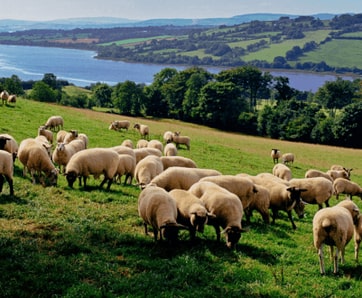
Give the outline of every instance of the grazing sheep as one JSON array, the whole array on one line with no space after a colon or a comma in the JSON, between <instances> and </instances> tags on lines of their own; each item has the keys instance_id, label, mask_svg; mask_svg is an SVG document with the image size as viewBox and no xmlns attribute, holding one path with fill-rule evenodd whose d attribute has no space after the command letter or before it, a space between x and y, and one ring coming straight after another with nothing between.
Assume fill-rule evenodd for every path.
<instances>
[{"instance_id":1,"label":"grazing sheep","mask_svg":"<svg viewBox=\"0 0 362 298\"><path fill-rule=\"evenodd\" d=\"M294 154L292 153L286 153L282 155L282 163L285 164L291 164L289 163L293 164L294 162Z\"/></svg>"},{"instance_id":2,"label":"grazing sheep","mask_svg":"<svg viewBox=\"0 0 362 298\"><path fill-rule=\"evenodd\" d=\"M104 173L104 178L100 185L100 189L108 180L107 190L109 190L117 171L119 163L119 158L118 153L113 150L109 149L99 148L91 148L89 149L81 150L73 155L70 159L66 167L65 174L69 187L73 187L74 182L78 176L79 178L79 185L81 185L81 177L83 177L83 184L86 189L86 181L89 175L93 175L96 179L97 178Z\"/></svg>"},{"instance_id":3,"label":"grazing sheep","mask_svg":"<svg viewBox=\"0 0 362 298\"><path fill-rule=\"evenodd\" d=\"M134 126L134 128L138 130L142 138L147 139L149 138L149 127L147 125L136 123Z\"/></svg>"},{"instance_id":4,"label":"grazing sheep","mask_svg":"<svg viewBox=\"0 0 362 298\"><path fill-rule=\"evenodd\" d=\"M290 168L283 164L279 163L277 163L273 168L272 172L275 176L287 181L291 180L292 178L292 173L290 169Z\"/></svg>"},{"instance_id":5,"label":"grazing sheep","mask_svg":"<svg viewBox=\"0 0 362 298\"><path fill-rule=\"evenodd\" d=\"M70 130L64 137L63 141L65 144L70 143L70 142L78 137L78 131L76 130Z\"/></svg>"},{"instance_id":6,"label":"grazing sheep","mask_svg":"<svg viewBox=\"0 0 362 298\"><path fill-rule=\"evenodd\" d=\"M2 101L2 105L6 104L9 96L9 93L5 90L0 93L0 97Z\"/></svg>"},{"instance_id":7,"label":"grazing sheep","mask_svg":"<svg viewBox=\"0 0 362 298\"><path fill-rule=\"evenodd\" d=\"M177 149L174 143L167 143L164 148L164 155L167 156L177 156Z\"/></svg>"},{"instance_id":8,"label":"grazing sheep","mask_svg":"<svg viewBox=\"0 0 362 298\"><path fill-rule=\"evenodd\" d=\"M54 130L58 129L57 130L63 129L64 123L64 121L62 117L60 116L52 116L48 118L48 119L44 125L46 129Z\"/></svg>"},{"instance_id":9,"label":"grazing sheep","mask_svg":"<svg viewBox=\"0 0 362 298\"><path fill-rule=\"evenodd\" d=\"M272 149L271 152L271 154L270 154L273 160L274 164L278 163L279 161L280 156L281 158L281 153L279 149Z\"/></svg>"},{"instance_id":10,"label":"grazing sheep","mask_svg":"<svg viewBox=\"0 0 362 298\"><path fill-rule=\"evenodd\" d=\"M160 150L161 153L163 153L163 144L158 140L150 140L147 145L148 148L154 148Z\"/></svg>"},{"instance_id":11,"label":"grazing sheep","mask_svg":"<svg viewBox=\"0 0 362 298\"><path fill-rule=\"evenodd\" d=\"M53 133L49 130L46 129L45 126L40 126L38 129L38 136L45 136L49 143L52 144L53 142Z\"/></svg>"},{"instance_id":12,"label":"grazing sheep","mask_svg":"<svg viewBox=\"0 0 362 298\"><path fill-rule=\"evenodd\" d=\"M330 170L343 171L345 171L347 173L348 179L350 179L351 171L354 169L352 168L346 168L341 165L332 165L330 168Z\"/></svg>"},{"instance_id":13,"label":"grazing sheep","mask_svg":"<svg viewBox=\"0 0 362 298\"><path fill-rule=\"evenodd\" d=\"M172 135L172 142L174 142L175 143L177 148L179 148L179 145L185 145L188 151L189 149L190 151L190 137L186 136L183 136L179 133L181 132L174 132Z\"/></svg>"},{"instance_id":14,"label":"grazing sheep","mask_svg":"<svg viewBox=\"0 0 362 298\"><path fill-rule=\"evenodd\" d=\"M89 140L88 136L87 135L83 133L79 133L77 139L82 140L84 144L86 149L88 148Z\"/></svg>"},{"instance_id":15,"label":"grazing sheep","mask_svg":"<svg viewBox=\"0 0 362 298\"><path fill-rule=\"evenodd\" d=\"M212 182L206 181L199 181L193 185L189 190L189 192L199 197L204 202L206 209L215 216L209 218L208 225L214 226L217 237L217 241L220 241L220 225L223 229L222 233L225 233L227 247L234 248L239 240L241 236L242 229L241 224L243 213L243 207L238 196L224 188Z\"/></svg>"},{"instance_id":16,"label":"grazing sheep","mask_svg":"<svg viewBox=\"0 0 362 298\"><path fill-rule=\"evenodd\" d=\"M15 104L17 99L17 96L15 94L11 94L11 96L10 94L7 100L8 103L12 103Z\"/></svg>"},{"instance_id":17,"label":"grazing sheep","mask_svg":"<svg viewBox=\"0 0 362 298\"><path fill-rule=\"evenodd\" d=\"M14 196L13 179L13 174L14 170L13 161L13 155L10 153L6 151L0 150L0 193L2 192L4 181L4 179L6 179L9 185L10 192L10 196Z\"/></svg>"},{"instance_id":18,"label":"grazing sheep","mask_svg":"<svg viewBox=\"0 0 362 298\"><path fill-rule=\"evenodd\" d=\"M170 131L166 131L163 135L163 139L165 142L167 144L172 142L172 137L173 133Z\"/></svg>"},{"instance_id":19,"label":"grazing sheep","mask_svg":"<svg viewBox=\"0 0 362 298\"><path fill-rule=\"evenodd\" d=\"M113 150L119 154L127 154L131 156L136 159L136 155L135 154L134 149L132 149L126 146L122 145L117 145L119 146L110 147L109 149Z\"/></svg>"},{"instance_id":20,"label":"grazing sheep","mask_svg":"<svg viewBox=\"0 0 362 298\"><path fill-rule=\"evenodd\" d=\"M136 164L134 176L137 182L141 189L142 189L148 184L149 184L152 179L158 175L163 171L163 165L161 160L159 156L149 155L144 158Z\"/></svg>"},{"instance_id":21,"label":"grazing sheep","mask_svg":"<svg viewBox=\"0 0 362 298\"><path fill-rule=\"evenodd\" d=\"M197 168L197 166L195 162L192 159L180 156L162 156L161 159L164 169L165 170L170 167L175 166L193 168Z\"/></svg>"},{"instance_id":22,"label":"grazing sheep","mask_svg":"<svg viewBox=\"0 0 362 298\"><path fill-rule=\"evenodd\" d=\"M123 146L129 147L129 148L133 149L134 147L132 140L128 139L124 140L121 144Z\"/></svg>"},{"instance_id":23,"label":"grazing sheep","mask_svg":"<svg viewBox=\"0 0 362 298\"><path fill-rule=\"evenodd\" d=\"M63 130L59 130L56 135L56 142L59 143L63 143L64 141L65 136L67 135L67 131Z\"/></svg>"},{"instance_id":24,"label":"grazing sheep","mask_svg":"<svg viewBox=\"0 0 362 298\"><path fill-rule=\"evenodd\" d=\"M11 139L8 137L3 135L1 136L0 137L0 150L5 150L4 147L5 149L6 143Z\"/></svg>"},{"instance_id":25,"label":"grazing sheep","mask_svg":"<svg viewBox=\"0 0 362 298\"><path fill-rule=\"evenodd\" d=\"M130 125L130 121L126 120L117 120L110 123L109 130L115 130L117 131L123 129L128 130Z\"/></svg>"},{"instance_id":26,"label":"grazing sheep","mask_svg":"<svg viewBox=\"0 0 362 298\"><path fill-rule=\"evenodd\" d=\"M178 237L178 233L179 229L187 229L186 227L177 223L177 209L176 202L168 192L161 188L153 185L150 185L141 191L138 200L138 212L144 223L145 232L146 236L148 234L147 225L153 226L154 240L157 241L158 237L158 233L160 233L160 241L164 238L170 242L176 241Z\"/></svg>"},{"instance_id":27,"label":"grazing sheep","mask_svg":"<svg viewBox=\"0 0 362 298\"><path fill-rule=\"evenodd\" d=\"M181 189L188 190L193 184L197 182L202 178L208 176L212 176L221 175L221 172L211 169L195 168L175 167L170 167L165 170L160 174L151 180L151 183L163 188L167 191L171 191L173 189Z\"/></svg>"},{"instance_id":28,"label":"grazing sheep","mask_svg":"<svg viewBox=\"0 0 362 298\"><path fill-rule=\"evenodd\" d=\"M70 159L75 153L80 151L86 149L85 146L84 142L82 140L78 140L76 139L67 144L62 143L58 143L52 155L52 161L59 165L60 171L63 166L62 174L63 173L65 172L65 168Z\"/></svg>"},{"instance_id":29,"label":"grazing sheep","mask_svg":"<svg viewBox=\"0 0 362 298\"><path fill-rule=\"evenodd\" d=\"M173 197L176 202L177 208L177 222L189 228L190 236L191 240L194 240L196 235L196 231L203 233L204 227L208 220L208 216L213 216L207 210L203 201L188 191L179 189L174 189L168 193Z\"/></svg>"},{"instance_id":30,"label":"grazing sheep","mask_svg":"<svg viewBox=\"0 0 362 298\"><path fill-rule=\"evenodd\" d=\"M347 172L343 170L329 170L328 169L327 174L332 177L333 180L336 180L337 178L341 178L348 179L349 181L349 176Z\"/></svg>"},{"instance_id":31,"label":"grazing sheep","mask_svg":"<svg viewBox=\"0 0 362 298\"><path fill-rule=\"evenodd\" d=\"M359 215L357 219L354 223L355 223L355 231L354 235L355 249L355 259L358 263L359 253L359 249L362 238L362 215Z\"/></svg>"},{"instance_id":32,"label":"grazing sheep","mask_svg":"<svg viewBox=\"0 0 362 298\"><path fill-rule=\"evenodd\" d=\"M341 263L344 263L345 246L348 244L352 237L354 232L354 225L353 218L359 215L359 209L351 200L346 200L334 206L318 210L313 219L313 237L314 245L318 252L319 261L321 274L325 274L324 260L323 249L323 245L326 244L330 246L331 257L333 257L334 268L332 273L337 274L338 270L338 265L339 251L341 255ZM333 256L333 249L336 245L336 251Z\"/></svg>"},{"instance_id":33,"label":"grazing sheep","mask_svg":"<svg viewBox=\"0 0 362 298\"><path fill-rule=\"evenodd\" d=\"M162 151L161 153L158 149L152 148L138 148L134 149L133 149L136 159L136 163L137 163L144 158L149 155L154 155L160 157L162 156Z\"/></svg>"},{"instance_id":34,"label":"grazing sheep","mask_svg":"<svg viewBox=\"0 0 362 298\"><path fill-rule=\"evenodd\" d=\"M32 183L35 184L36 182L35 174L38 174L39 179L40 183L44 186L49 185L55 186L57 184L58 172L51 160L49 153L45 147L45 145L39 142L34 139L29 138L22 141L19 146L18 156L19 160L24 166L23 172L23 176L27 175L26 174L26 169L29 169L32 179ZM45 177L48 181L47 183L41 173L45 173Z\"/></svg>"},{"instance_id":35,"label":"grazing sheep","mask_svg":"<svg viewBox=\"0 0 362 298\"><path fill-rule=\"evenodd\" d=\"M312 178L305 178L293 179L288 182L291 187L298 187L296 188L306 189L306 191L302 192L301 195L302 200L310 204L318 204L319 209L323 208L323 202L329 208L329 200L333 194L333 183L329 180L323 177L314 177Z\"/></svg>"},{"instance_id":36,"label":"grazing sheep","mask_svg":"<svg viewBox=\"0 0 362 298\"><path fill-rule=\"evenodd\" d=\"M18 144L13 136L12 136L8 134L0 134L0 139L3 139L4 146L0 146L0 150L4 150L10 153L13 157L13 161L15 161L16 158L18 153Z\"/></svg>"},{"instance_id":37,"label":"grazing sheep","mask_svg":"<svg viewBox=\"0 0 362 298\"><path fill-rule=\"evenodd\" d=\"M147 148L148 146L148 141L144 139L141 139L137 141L136 148L138 149L143 148Z\"/></svg>"},{"instance_id":38,"label":"grazing sheep","mask_svg":"<svg viewBox=\"0 0 362 298\"><path fill-rule=\"evenodd\" d=\"M121 176L126 175L124 183L124 185L126 185L128 180L130 185L134 176L135 171L136 163L135 157L132 156L127 154L119 154L119 162L116 175L116 180L120 181L121 183Z\"/></svg>"},{"instance_id":39,"label":"grazing sheep","mask_svg":"<svg viewBox=\"0 0 362 298\"><path fill-rule=\"evenodd\" d=\"M331 176L324 172L317 170L313 169L309 169L305 174L305 178L308 178L321 177L325 178L331 181L332 183L333 181L333 180Z\"/></svg>"},{"instance_id":40,"label":"grazing sheep","mask_svg":"<svg viewBox=\"0 0 362 298\"><path fill-rule=\"evenodd\" d=\"M354 196L360 196L361 200L362 198L362 188L356 183L346 179L342 178L338 178L334 180L333 185L334 194L336 195L336 199L338 200L341 193L349 195L350 200Z\"/></svg>"}]
</instances>

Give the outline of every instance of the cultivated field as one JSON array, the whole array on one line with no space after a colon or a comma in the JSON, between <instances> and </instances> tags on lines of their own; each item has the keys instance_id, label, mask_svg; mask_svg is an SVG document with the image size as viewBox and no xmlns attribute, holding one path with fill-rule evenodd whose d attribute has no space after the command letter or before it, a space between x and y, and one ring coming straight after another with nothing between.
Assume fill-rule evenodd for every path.
<instances>
[{"instance_id":1,"label":"cultivated field","mask_svg":"<svg viewBox=\"0 0 362 298\"><path fill-rule=\"evenodd\" d=\"M32 185L29 176L22 177L22 165L16 160L14 184L15 197L8 196L9 190L7 183L0 197L0 265L2 277L0 281L0 296L5 297L229 297L359 297L362 290L362 266L354 261L353 242L347 246L344 264L337 276L333 275L328 251L325 247L327 275L322 277L319 272L318 258L312 243L311 222L317 207L313 205L306 205L306 218L299 220L294 213L297 230L293 231L286 215L282 212L274 225L266 226L256 211L247 232L243 234L235 250L228 250L223 240L217 244L214 229L209 226L196 243L190 244L187 231L180 232L180 240L177 246L171 247L164 243L154 243L152 232L145 236L142 221L137 214L137 200L140 190L135 186L112 185L109 192L97 189L101 180L89 179L90 190L84 190L75 183L74 189L68 188L65 177L59 176L57 187L44 188L39 185ZM64 107L19 99L15 106L0 106L1 117L0 132L13 135L19 143L24 138L36 136L38 127L51 115L63 115L66 129L75 129L88 135L91 147L108 147L120 144L124 139L139 140L139 135L134 129L118 132L108 130L109 122L118 119L129 119L132 124L139 122L149 125L152 138L161 139L165 130L179 131L191 137L191 151L179 150L179 155L194 159L199 167L212 168L226 174L271 172L273 164L269 155L272 148L278 148L283 152L293 152L297 158L291 167L294 177L302 177L307 169L314 168L325 171L333 164L342 164L348 167L353 167L352 180L362 185L362 150L287 142L228 133L196 125L169 120L137 119L118 115ZM359 198L353 199L362 210L362 204ZM333 206L337 201L333 196L330 201Z\"/></svg>"}]
</instances>

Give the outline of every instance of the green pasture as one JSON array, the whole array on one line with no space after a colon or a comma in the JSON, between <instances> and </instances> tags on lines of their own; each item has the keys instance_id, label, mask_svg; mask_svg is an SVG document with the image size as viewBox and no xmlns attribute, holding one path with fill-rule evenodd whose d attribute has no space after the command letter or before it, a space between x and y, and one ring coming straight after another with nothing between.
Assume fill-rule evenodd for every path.
<instances>
[{"instance_id":1,"label":"green pasture","mask_svg":"<svg viewBox=\"0 0 362 298\"><path fill-rule=\"evenodd\" d=\"M163 35L161 36L155 36L144 38L133 38L116 41L114 41L106 43L99 44L99 45L104 46L113 45L111 44L120 45L132 45L138 43L142 43L157 39L165 39L173 37L171 36L167 36Z\"/></svg>"}]
</instances>

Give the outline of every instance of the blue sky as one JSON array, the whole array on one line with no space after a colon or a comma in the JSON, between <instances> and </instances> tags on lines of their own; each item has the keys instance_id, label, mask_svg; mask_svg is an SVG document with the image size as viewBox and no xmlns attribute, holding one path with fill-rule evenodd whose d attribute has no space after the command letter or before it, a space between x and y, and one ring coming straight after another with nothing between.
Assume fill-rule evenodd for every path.
<instances>
[{"instance_id":1,"label":"blue sky","mask_svg":"<svg viewBox=\"0 0 362 298\"><path fill-rule=\"evenodd\" d=\"M143 20L157 18L190 18L194 19L198 18L231 17L237 15L252 13L282 13L302 15L308 15L318 13L332 13L336 14L345 13L362 13L362 7L361 0L305 0L301 1L291 0L219 0L25 0L1 0L0 19L43 20L50 20L83 17L95 17L104 16L125 18L139 20Z\"/></svg>"}]
</instances>

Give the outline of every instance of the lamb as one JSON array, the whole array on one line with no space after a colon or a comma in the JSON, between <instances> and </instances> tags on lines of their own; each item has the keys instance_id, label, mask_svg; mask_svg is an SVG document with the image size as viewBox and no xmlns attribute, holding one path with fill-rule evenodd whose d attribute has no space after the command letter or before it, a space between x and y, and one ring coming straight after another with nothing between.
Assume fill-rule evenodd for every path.
<instances>
[{"instance_id":1,"label":"lamb","mask_svg":"<svg viewBox=\"0 0 362 298\"><path fill-rule=\"evenodd\" d=\"M292 173L290 169L290 168L283 164L279 163L278 163L273 167L272 173L276 176L287 181L291 180L292 178Z\"/></svg>"},{"instance_id":2,"label":"lamb","mask_svg":"<svg viewBox=\"0 0 362 298\"><path fill-rule=\"evenodd\" d=\"M116 175L116 180L122 181L121 180L122 175L126 175L124 183L124 185L126 185L128 180L130 185L134 176L135 171L136 163L135 157L132 156L127 154L119 154L119 162Z\"/></svg>"},{"instance_id":3,"label":"lamb","mask_svg":"<svg viewBox=\"0 0 362 298\"><path fill-rule=\"evenodd\" d=\"M165 170L160 174L151 180L151 183L163 188L167 191L171 191L173 189L181 189L188 190L193 184L197 182L202 178L207 176L211 176L222 175L219 171L211 169L197 168L174 167L170 167Z\"/></svg>"},{"instance_id":4,"label":"lamb","mask_svg":"<svg viewBox=\"0 0 362 298\"><path fill-rule=\"evenodd\" d=\"M167 143L164 148L164 155L167 156L177 156L177 149L174 143Z\"/></svg>"},{"instance_id":5,"label":"lamb","mask_svg":"<svg viewBox=\"0 0 362 298\"><path fill-rule=\"evenodd\" d=\"M294 154L292 153L286 153L282 155L282 163L284 164L288 164L292 163L293 165L294 161Z\"/></svg>"},{"instance_id":6,"label":"lamb","mask_svg":"<svg viewBox=\"0 0 362 298\"><path fill-rule=\"evenodd\" d=\"M172 142L172 137L173 133L170 131L166 131L165 133L164 131L163 138L163 139L165 142L167 144Z\"/></svg>"},{"instance_id":7,"label":"lamb","mask_svg":"<svg viewBox=\"0 0 362 298\"><path fill-rule=\"evenodd\" d=\"M125 146L129 148L133 149L134 147L132 140L128 139L124 140L121 144L123 146Z\"/></svg>"},{"instance_id":8,"label":"lamb","mask_svg":"<svg viewBox=\"0 0 362 298\"><path fill-rule=\"evenodd\" d=\"M345 171L347 173L348 179L350 179L351 171L354 169L352 168L348 168L344 167L341 165L332 165L330 168L330 170L343 171Z\"/></svg>"},{"instance_id":9,"label":"lamb","mask_svg":"<svg viewBox=\"0 0 362 298\"><path fill-rule=\"evenodd\" d=\"M154 148L160 150L161 153L163 153L163 144L158 140L153 139L155 140L150 140L147 145L148 148Z\"/></svg>"},{"instance_id":10,"label":"lamb","mask_svg":"<svg viewBox=\"0 0 362 298\"><path fill-rule=\"evenodd\" d=\"M193 185L189 190L189 192L199 197L204 202L206 209L215 216L209 218L208 225L214 226L217 237L217 241L220 241L220 225L223 229L222 233L225 233L227 248L234 248L239 240L241 236L242 229L241 225L243 213L243 207L239 198L235 194L230 192L224 188L212 182L206 181L199 181Z\"/></svg>"},{"instance_id":11,"label":"lamb","mask_svg":"<svg viewBox=\"0 0 362 298\"><path fill-rule=\"evenodd\" d=\"M1 193L3 189L4 179L6 179L9 185L10 192L10 196L14 196L13 179L14 166L13 163L13 155L10 153L6 151L2 150L0 150L0 193Z\"/></svg>"},{"instance_id":12,"label":"lamb","mask_svg":"<svg viewBox=\"0 0 362 298\"><path fill-rule=\"evenodd\" d=\"M165 170L170 167L175 166L185 167L192 168L197 168L197 166L195 162L192 159L180 156L162 156L161 158L161 162L162 160L164 170Z\"/></svg>"},{"instance_id":13,"label":"lamb","mask_svg":"<svg viewBox=\"0 0 362 298\"><path fill-rule=\"evenodd\" d=\"M134 175L137 182L141 189L142 189L148 184L152 181L151 180L163 171L163 165L161 160L159 156L149 155L144 158L139 162L136 164L135 171L135 175Z\"/></svg>"},{"instance_id":14,"label":"lamb","mask_svg":"<svg viewBox=\"0 0 362 298\"><path fill-rule=\"evenodd\" d=\"M154 155L160 157L162 156L162 151L161 153L158 149L152 148L141 148L137 149L133 149L136 159L136 163L137 163L144 158L149 155Z\"/></svg>"},{"instance_id":15,"label":"lamb","mask_svg":"<svg viewBox=\"0 0 362 298\"><path fill-rule=\"evenodd\" d=\"M178 230L187 228L177 223L177 207L176 202L168 192L161 188L153 185L150 185L141 191L138 200L138 212L144 223L145 232L146 236L148 234L147 225L152 225L154 236L154 240L158 241L158 232L160 235L160 241L164 238L170 242L176 241L178 237Z\"/></svg>"},{"instance_id":16,"label":"lamb","mask_svg":"<svg viewBox=\"0 0 362 298\"><path fill-rule=\"evenodd\" d=\"M62 117L60 116L52 116L48 118L48 119L44 125L46 129L55 130L55 129L60 130L58 129L63 129L64 123L64 121Z\"/></svg>"},{"instance_id":17,"label":"lamb","mask_svg":"<svg viewBox=\"0 0 362 298\"><path fill-rule=\"evenodd\" d=\"M53 133L49 130L46 129L45 126L40 126L38 129L38 136L42 135L45 136L49 143L52 144L53 142Z\"/></svg>"},{"instance_id":18,"label":"lamb","mask_svg":"<svg viewBox=\"0 0 362 298\"><path fill-rule=\"evenodd\" d=\"M349 179L349 176L347 172L343 170L329 170L328 169L327 174L331 176L333 180L337 180L335 179L339 178Z\"/></svg>"},{"instance_id":19,"label":"lamb","mask_svg":"<svg viewBox=\"0 0 362 298\"><path fill-rule=\"evenodd\" d=\"M329 200L333 193L333 183L329 180L323 177L315 177L311 178L305 178L293 179L288 182L291 187L298 187L296 188L307 189L301 195L302 200L307 203L312 204L318 204L319 209L323 208L323 202L329 208Z\"/></svg>"},{"instance_id":20,"label":"lamb","mask_svg":"<svg viewBox=\"0 0 362 298\"><path fill-rule=\"evenodd\" d=\"M116 175L119 163L119 158L118 153L113 150L109 149L101 148L91 148L89 149L81 150L73 155L70 159L66 167L65 174L69 187L73 188L74 181L79 177L79 185L81 185L81 179L83 176L83 184L86 189L86 181L89 175L93 175L96 179L102 174L104 174L104 178L100 185L100 189L108 180L107 190L109 190L111 185L113 181L113 177Z\"/></svg>"},{"instance_id":21,"label":"lamb","mask_svg":"<svg viewBox=\"0 0 362 298\"><path fill-rule=\"evenodd\" d=\"M334 180L333 185L334 194L336 195L336 199L338 200L341 193L349 195L349 196L351 200L353 196L357 196L358 195L362 200L362 190L361 186L356 183L346 179L342 178L338 178Z\"/></svg>"},{"instance_id":22,"label":"lamb","mask_svg":"<svg viewBox=\"0 0 362 298\"><path fill-rule=\"evenodd\" d=\"M128 130L130 125L130 121L126 120L117 120L110 123L109 130L115 130L117 131L123 129Z\"/></svg>"},{"instance_id":23,"label":"lamb","mask_svg":"<svg viewBox=\"0 0 362 298\"><path fill-rule=\"evenodd\" d=\"M65 144L70 143L70 142L78 137L78 131L76 130L70 130L65 136L63 140L63 141Z\"/></svg>"},{"instance_id":24,"label":"lamb","mask_svg":"<svg viewBox=\"0 0 362 298\"><path fill-rule=\"evenodd\" d=\"M14 163L18 153L18 144L14 137L8 134L0 134L0 139L3 139L4 145L2 149L0 147L0 150L4 150L10 153L13 157L13 159Z\"/></svg>"},{"instance_id":25,"label":"lamb","mask_svg":"<svg viewBox=\"0 0 362 298\"><path fill-rule=\"evenodd\" d=\"M24 166L23 172L23 176L27 175L26 174L26 168L30 171L32 179L32 183L35 184L36 182L35 174L38 173L40 183L44 186L49 185L54 186L57 184L58 172L51 160L49 156L49 153L44 146L44 145L34 139L29 138L22 141L19 146L18 156L19 160ZM49 180L46 182L42 176L42 173L45 173L45 178Z\"/></svg>"},{"instance_id":26,"label":"lamb","mask_svg":"<svg viewBox=\"0 0 362 298\"><path fill-rule=\"evenodd\" d=\"M278 163L279 161L280 156L281 158L281 153L279 149L272 149L271 152L271 156L273 160L274 164Z\"/></svg>"},{"instance_id":27,"label":"lamb","mask_svg":"<svg viewBox=\"0 0 362 298\"><path fill-rule=\"evenodd\" d=\"M143 148L147 148L148 146L148 141L144 139L141 139L137 141L136 148L138 149Z\"/></svg>"},{"instance_id":28,"label":"lamb","mask_svg":"<svg viewBox=\"0 0 362 298\"><path fill-rule=\"evenodd\" d=\"M148 140L149 136L149 127L147 125L136 123L134 126L134 128L138 130L142 138L146 139L147 138Z\"/></svg>"},{"instance_id":29,"label":"lamb","mask_svg":"<svg viewBox=\"0 0 362 298\"><path fill-rule=\"evenodd\" d=\"M321 177L325 178L331 181L332 183L333 181L333 180L331 176L326 173L319 170L313 169L309 169L305 174L305 178L308 178Z\"/></svg>"},{"instance_id":30,"label":"lamb","mask_svg":"<svg viewBox=\"0 0 362 298\"><path fill-rule=\"evenodd\" d=\"M172 142L174 142L175 143L177 148L179 148L179 144L180 146L181 144L186 146L187 150L190 150L190 137L186 136L183 136L179 133L181 132L174 132L172 135Z\"/></svg>"},{"instance_id":31,"label":"lamb","mask_svg":"<svg viewBox=\"0 0 362 298\"><path fill-rule=\"evenodd\" d=\"M63 143L58 143L54 151L53 150L52 158L53 162L54 162L59 165L60 171L63 166L62 174L63 173L65 172L65 168L71 157L77 152L86 149L85 146L84 142L81 140L73 140L73 141L67 144Z\"/></svg>"},{"instance_id":32,"label":"lamb","mask_svg":"<svg viewBox=\"0 0 362 298\"><path fill-rule=\"evenodd\" d=\"M199 198L192 194L188 191L179 189L174 189L168 193L173 197L176 202L177 208L177 222L189 228L190 236L191 240L194 240L196 236L196 231L203 233L204 227L208 220L208 216L214 216L208 212L206 208L204 203Z\"/></svg>"},{"instance_id":33,"label":"lamb","mask_svg":"<svg viewBox=\"0 0 362 298\"><path fill-rule=\"evenodd\" d=\"M313 219L313 239L314 245L318 252L320 268L320 273L325 274L324 260L323 249L323 245L326 244L330 246L331 257L333 257L334 265L333 273L337 275L338 269L338 265L339 251L341 254L341 263L344 263L345 246L349 243L354 233L354 223L353 218L359 215L359 210L356 204L349 200L346 200L334 206L318 210ZM336 252L333 256L333 248L336 245Z\"/></svg>"}]
</instances>

